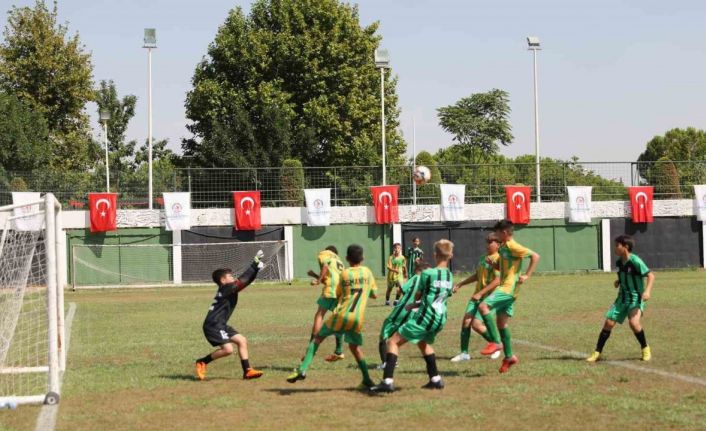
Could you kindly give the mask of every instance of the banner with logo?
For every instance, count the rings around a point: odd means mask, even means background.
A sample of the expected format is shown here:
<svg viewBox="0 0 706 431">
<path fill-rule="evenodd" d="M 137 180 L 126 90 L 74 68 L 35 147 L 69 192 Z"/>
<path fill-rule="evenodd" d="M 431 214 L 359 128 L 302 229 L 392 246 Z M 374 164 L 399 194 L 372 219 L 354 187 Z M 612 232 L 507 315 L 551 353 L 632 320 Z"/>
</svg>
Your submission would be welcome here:
<svg viewBox="0 0 706 431">
<path fill-rule="evenodd" d="M 165 224 L 166 230 L 170 231 L 183 230 L 189 230 L 191 226 L 190 223 L 190 192 L 185 192 L 169 193 L 163 192 L 165 216 L 166 220 Z"/>
<path fill-rule="evenodd" d="M 391 185 L 387 186 L 372 186 L 371 189 L 372 197 L 375 210 L 375 218 L 377 224 L 385 224 L 396 223 L 399 221 L 398 202 L 398 185 Z"/>
<path fill-rule="evenodd" d="M 653 186 L 636 186 L 634 187 L 628 187 L 631 204 L 632 214 L 632 223 L 649 223 L 653 222 Z"/>
<path fill-rule="evenodd" d="M 307 212 L 307 226 L 329 226 L 330 224 L 331 207 L 330 188 L 323 188 L 319 189 L 304 189 Z"/>
<path fill-rule="evenodd" d="M 117 193 L 88 193 L 89 200 L 90 232 L 100 232 L 113 231 L 117 229 Z"/>
<path fill-rule="evenodd" d="M 14 230 L 21 231 L 38 231 L 42 230 L 42 226 L 43 218 L 41 214 L 29 216 L 29 214 L 38 213 L 40 209 L 39 204 L 27 205 L 13 210 L 13 215 L 20 218 L 13 219 L 13 224 Z M 13 204 L 21 204 L 40 201 L 41 197 L 39 192 L 12 192 L 12 198 Z"/>
<path fill-rule="evenodd" d="M 515 224 L 528 224 L 530 220 L 530 186 L 505 186 L 506 196 L 506 217 Z"/>
<path fill-rule="evenodd" d="M 261 227 L 261 214 L 260 191 L 238 191 L 233 193 L 235 216 L 235 224 L 236 230 L 259 230 Z"/>
<path fill-rule="evenodd" d="M 440 184 L 441 196 L 441 216 L 443 221 L 459 221 L 464 219 L 464 214 L 463 214 L 465 199 L 465 184 Z"/>
<path fill-rule="evenodd" d="M 567 187 L 569 203 L 569 223 L 591 223 L 592 186 L 569 186 Z"/>
<path fill-rule="evenodd" d="M 694 185 L 695 197 L 695 212 L 697 220 L 706 221 L 706 185 Z"/>
</svg>

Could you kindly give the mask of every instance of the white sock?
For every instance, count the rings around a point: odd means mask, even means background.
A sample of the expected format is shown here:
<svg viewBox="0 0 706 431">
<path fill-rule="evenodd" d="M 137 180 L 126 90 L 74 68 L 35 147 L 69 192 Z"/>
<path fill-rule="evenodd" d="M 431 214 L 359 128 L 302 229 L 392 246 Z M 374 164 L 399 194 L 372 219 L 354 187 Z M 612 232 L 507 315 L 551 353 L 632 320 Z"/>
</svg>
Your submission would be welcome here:
<svg viewBox="0 0 706 431">
<path fill-rule="evenodd" d="M 383 381 L 385 384 L 390 385 L 393 383 L 393 379 L 391 378 L 385 378 Z"/>
<path fill-rule="evenodd" d="M 431 379 L 432 382 L 436 383 L 440 381 L 441 381 L 441 376 L 439 375 L 435 375 L 437 376 L 433 376 Z"/>
</svg>

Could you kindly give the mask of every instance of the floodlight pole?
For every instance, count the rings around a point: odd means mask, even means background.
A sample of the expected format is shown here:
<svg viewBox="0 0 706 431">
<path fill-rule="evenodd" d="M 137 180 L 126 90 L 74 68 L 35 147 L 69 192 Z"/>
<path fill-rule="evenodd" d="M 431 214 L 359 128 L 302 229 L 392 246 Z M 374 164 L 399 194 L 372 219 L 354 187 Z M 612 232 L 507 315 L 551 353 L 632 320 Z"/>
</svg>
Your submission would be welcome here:
<svg viewBox="0 0 706 431">
<path fill-rule="evenodd" d="M 153 209 L 153 189 L 152 156 L 152 134 L 153 130 L 152 121 L 152 48 L 148 46 L 148 195 L 149 201 L 148 206 L 149 210 Z"/>
<path fill-rule="evenodd" d="M 529 37 L 528 40 L 529 50 L 533 51 L 533 60 L 534 96 L 535 143 L 535 153 L 536 175 L 536 198 L 537 202 L 541 202 L 541 174 L 539 148 L 540 140 L 539 133 L 538 92 L 537 51 L 541 49 L 538 38 L 534 37 Z"/>
<path fill-rule="evenodd" d="M 382 185 L 386 185 L 386 142 L 385 111 L 385 105 L 384 101 L 385 93 L 384 91 L 385 69 L 384 67 L 380 67 L 381 75 L 381 114 L 382 154 Z"/>
</svg>

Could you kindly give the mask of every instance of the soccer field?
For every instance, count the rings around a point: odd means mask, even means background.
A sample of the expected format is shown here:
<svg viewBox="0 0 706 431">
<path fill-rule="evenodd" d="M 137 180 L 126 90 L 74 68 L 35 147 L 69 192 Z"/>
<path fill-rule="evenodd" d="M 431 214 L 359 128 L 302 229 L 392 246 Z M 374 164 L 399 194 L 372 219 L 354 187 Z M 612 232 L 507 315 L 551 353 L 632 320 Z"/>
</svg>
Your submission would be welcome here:
<svg viewBox="0 0 706 431">
<path fill-rule="evenodd" d="M 201 324 L 216 288 L 204 287 L 66 292 L 66 302 L 77 303 L 57 430 L 212 429 L 439 429 L 706 429 L 706 378 L 702 312 L 706 307 L 706 278 L 703 271 L 659 272 L 643 322 L 654 360 L 641 363 L 639 345 L 626 324 L 615 329 L 603 352 L 609 361 L 590 365 L 571 352 L 591 353 L 608 307 L 615 298 L 614 274 L 537 275 L 522 289 L 511 325 L 520 363 L 504 376 L 497 373 L 501 361 L 481 358 L 476 352 L 486 344 L 476 333 L 471 338 L 472 361 L 452 365 L 448 359 L 458 353 L 460 319 L 472 288 L 466 287 L 449 300 L 449 321 L 434 345 L 446 387 L 442 392 L 419 389 L 427 380 L 424 363 L 415 345 L 403 348 L 395 378 L 398 393 L 372 397 L 354 390 L 361 377 L 349 352 L 344 361 L 328 364 L 322 358 L 333 349 L 333 340 L 325 340 L 305 380 L 292 385 L 284 381 L 305 351 L 319 290 L 303 282 L 290 285 L 255 284 L 242 293 L 231 323 L 248 338 L 252 365 L 266 373 L 260 380 L 242 381 L 239 362 L 230 357 L 210 364 L 207 381 L 193 380 L 193 361 L 212 349 L 202 336 Z M 381 323 L 390 310 L 381 298 L 370 301 L 364 331 L 364 350 L 371 368 L 378 364 L 377 339 Z M 0 411 L 0 429 L 33 429 L 41 407 L 23 406 L 14 411 Z M 382 371 L 370 370 L 376 382 Z"/>
</svg>

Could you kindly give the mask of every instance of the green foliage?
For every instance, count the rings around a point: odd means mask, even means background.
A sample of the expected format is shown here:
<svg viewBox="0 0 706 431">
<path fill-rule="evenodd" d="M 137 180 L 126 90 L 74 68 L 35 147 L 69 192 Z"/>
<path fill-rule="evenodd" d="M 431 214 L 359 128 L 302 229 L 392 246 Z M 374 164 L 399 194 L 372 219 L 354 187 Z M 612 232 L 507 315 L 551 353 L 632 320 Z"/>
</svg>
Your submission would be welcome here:
<svg viewBox="0 0 706 431">
<path fill-rule="evenodd" d="M 10 181 L 9 186 L 11 191 L 18 192 L 24 192 L 28 191 L 28 188 L 26 182 L 20 177 L 15 177 Z"/>
<path fill-rule="evenodd" d="M 282 168 L 280 174 L 280 181 L 282 193 L 282 204 L 285 206 L 301 206 L 303 202 L 304 170 L 300 161 L 295 159 L 285 159 L 282 164 Z"/>
<path fill-rule="evenodd" d="M 666 172 L 665 169 L 671 172 L 671 167 L 659 165 L 666 163 L 671 164 L 676 170 L 677 181 L 683 186 L 706 183 L 706 131 L 690 127 L 686 129 L 675 128 L 666 132 L 664 136 L 656 136 L 649 141 L 644 152 L 638 158 L 638 170 L 642 178 L 649 184 L 662 187 L 671 187 L 671 193 L 676 193 L 672 186 L 665 185 L 674 181 L 674 174 Z"/>
<path fill-rule="evenodd" d="M 457 142 L 465 157 L 472 163 L 478 163 L 497 153 L 500 144 L 507 146 L 512 142 L 513 138 L 509 121 L 510 110 L 509 101 L 509 94 L 505 91 L 497 89 L 484 93 L 477 93 L 461 99 L 453 105 L 438 108 L 439 124 L 444 130 L 454 135 L 453 140 Z"/>
<path fill-rule="evenodd" d="M 652 169 L 648 170 L 649 175 L 648 182 L 653 185 L 655 194 L 662 198 L 673 199 L 678 199 L 682 198 L 679 173 L 674 163 L 666 157 L 662 157 L 654 163 Z"/>
<path fill-rule="evenodd" d="M 209 47 L 206 57 L 196 68 L 193 79 L 193 89 L 187 94 L 186 115 L 193 122 L 187 127 L 194 135 L 183 143 L 184 153 L 201 166 L 232 167 L 280 166 L 285 159 L 298 159 L 306 166 L 380 165 L 380 72 L 374 68 L 372 56 L 380 41 L 376 23 L 366 27 L 360 26 L 357 8 L 334 0 L 256 0 L 248 17 L 238 8 L 232 10 Z M 386 74 L 386 138 L 389 164 L 401 163 L 405 145 L 397 130 L 399 113 L 397 107 L 396 80 Z"/>
<path fill-rule="evenodd" d="M 51 11 L 42 0 L 37 0 L 34 7 L 14 7 L 8 12 L 7 24 L 3 33 L 4 40 L 0 44 L 0 89 L 15 95 L 37 113 L 44 117 L 49 130 L 50 138 L 47 142 L 53 155 L 51 165 L 61 169 L 84 169 L 89 167 L 95 153 L 91 140 L 88 118 L 84 111 L 85 104 L 93 99 L 94 93 L 92 86 L 92 66 L 89 55 L 81 43 L 78 34 L 67 36 L 68 26 L 57 23 L 56 3 Z"/>
<path fill-rule="evenodd" d="M 51 158 L 47 123 L 43 117 L 32 110 L 25 104 L 13 95 L 0 91 L 0 165 L 15 171 L 30 171 L 45 166 Z"/>
</svg>

